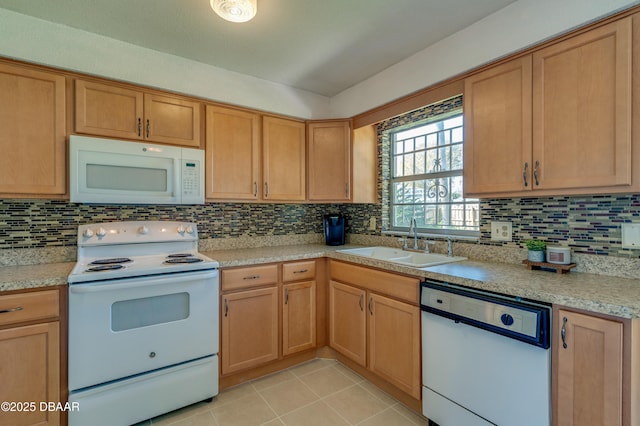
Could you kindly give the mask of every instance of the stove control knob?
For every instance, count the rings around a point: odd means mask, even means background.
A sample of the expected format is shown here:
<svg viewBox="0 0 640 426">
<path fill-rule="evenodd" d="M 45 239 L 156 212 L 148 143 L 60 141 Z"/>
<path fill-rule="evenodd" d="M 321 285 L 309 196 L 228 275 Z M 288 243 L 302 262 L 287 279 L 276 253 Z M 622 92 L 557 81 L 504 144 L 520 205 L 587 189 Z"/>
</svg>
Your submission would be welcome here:
<svg viewBox="0 0 640 426">
<path fill-rule="evenodd" d="M 104 237 L 107 233 L 107 231 L 103 228 L 101 227 L 97 230 L 96 235 L 100 238 Z"/>
<path fill-rule="evenodd" d="M 179 225 L 177 229 L 177 232 L 180 234 L 184 234 L 185 232 L 185 227 L 183 225 Z"/>
<path fill-rule="evenodd" d="M 188 226 L 186 229 L 186 232 L 189 234 L 194 234 L 195 232 L 194 228 L 192 226 Z"/>
<path fill-rule="evenodd" d="M 86 238 L 90 238 L 94 236 L 94 231 L 92 229 L 88 228 L 84 230 L 83 235 Z"/>
<path fill-rule="evenodd" d="M 143 235 L 148 233 L 149 231 L 148 227 L 147 227 L 143 225 L 138 228 L 138 233 Z"/>
</svg>

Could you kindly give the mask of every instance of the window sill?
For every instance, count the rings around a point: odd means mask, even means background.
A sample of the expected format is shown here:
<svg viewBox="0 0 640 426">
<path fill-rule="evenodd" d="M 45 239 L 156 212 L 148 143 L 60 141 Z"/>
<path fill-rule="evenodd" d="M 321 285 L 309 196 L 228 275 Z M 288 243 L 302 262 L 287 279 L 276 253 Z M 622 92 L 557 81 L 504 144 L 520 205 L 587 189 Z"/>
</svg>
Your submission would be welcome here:
<svg viewBox="0 0 640 426">
<path fill-rule="evenodd" d="M 479 236 L 461 235 L 451 234 L 453 235 L 434 233 L 417 233 L 417 237 L 420 238 L 441 239 L 442 240 L 450 239 L 458 241 L 471 241 L 475 242 L 479 241 Z M 413 233 L 410 233 L 406 231 L 386 231 L 382 230 L 382 235 L 392 236 L 407 237 L 413 237 Z"/>
</svg>

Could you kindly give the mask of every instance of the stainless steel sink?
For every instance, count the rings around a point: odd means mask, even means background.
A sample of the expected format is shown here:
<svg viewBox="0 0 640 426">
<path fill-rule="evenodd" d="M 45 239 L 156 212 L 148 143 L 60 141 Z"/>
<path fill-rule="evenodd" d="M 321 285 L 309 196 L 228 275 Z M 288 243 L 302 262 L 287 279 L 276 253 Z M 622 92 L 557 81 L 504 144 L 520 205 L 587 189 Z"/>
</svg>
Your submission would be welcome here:
<svg viewBox="0 0 640 426">
<path fill-rule="evenodd" d="M 468 258 L 455 256 L 450 257 L 446 255 L 434 253 L 429 253 L 413 252 L 389 247 L 377 246 L 375 247 L 368 247 L 336 250 L 337 252 L 390 262 L 420 268 L 465 260 Z"/>
</svg>

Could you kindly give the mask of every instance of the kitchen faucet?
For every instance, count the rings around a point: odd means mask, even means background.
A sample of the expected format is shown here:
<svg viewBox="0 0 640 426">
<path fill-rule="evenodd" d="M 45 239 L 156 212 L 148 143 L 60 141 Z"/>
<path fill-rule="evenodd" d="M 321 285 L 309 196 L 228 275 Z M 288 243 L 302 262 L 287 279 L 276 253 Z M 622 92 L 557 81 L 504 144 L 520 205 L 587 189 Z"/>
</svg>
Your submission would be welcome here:
<svg viewBox="0 0 640 426">
<path fill-rule="evenodd" d="M 419 249 L 418 245 L 417 226 L 415 216 L 411 219 L 409 231 L 409 237 L 413 231 L 414 244 L 413 248 L 414 250 L 418 250 Z"/>
</svg>

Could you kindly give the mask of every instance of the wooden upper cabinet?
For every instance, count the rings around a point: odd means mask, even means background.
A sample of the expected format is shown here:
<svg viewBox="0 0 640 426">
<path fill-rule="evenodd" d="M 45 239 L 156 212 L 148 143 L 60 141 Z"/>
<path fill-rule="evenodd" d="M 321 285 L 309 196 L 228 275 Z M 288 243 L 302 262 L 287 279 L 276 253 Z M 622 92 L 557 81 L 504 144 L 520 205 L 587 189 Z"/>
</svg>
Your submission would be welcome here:
<svg viewBox="0 0 640 426">
<path fill-rule="evenodd" d="M 534 187 L 544 189 L 606 187 L 631 184 L 631 102 L 632 52 L 632 18 L 628 17 L 582 34 L 533 53 L 533 151 L 534 171 L 537 163 L 537 184 L 534 177 Z"/>
<path fill-rule="evenodd" d="M 0 64 L 0 151 L 0 194 L 24 196 L 41 196 L 62 195 L 66 193 L 66 157 L 65 138 L 66 134 L 65 101 L 65 77 L 16 65 Z"/>
<path fill-rule="evenodd" d="M 351 156 L 350 125 L 349 121 L 329 121 L 325 122 L 312 122 L 307 125 L 308 143 L 308 175 L 309 179 L 308 194 L 308 199 L 312 201 L 349 201 L 351 197 Z"/>
<path fill-rule="evenodd" d="M 263 116 L 263 149 L 262 153 L 263 163 L 263 175 L 262 196 L 264 200 L 277 201 L 301 201 L 306 199 L 306 161 L 305 138 L 305 123 L 297 121 L 269 116 Z"/>
<path fill-rule="evenodd" d="M 351 201 L 354 203 L 378 203 L 378 143 L 377 126 L 373 125 L 368 125 L 353 130 L 352 135 L 352 169 L 351 192 Z"/>
<path fill-rule="evenodd" d="M 206 197 L 214 199 L 258 200 L 261 186 L 259 173 L 260 163 L 260 116 L 256 113 L 247 112 L 233 109 L 207 105 L 206 110 Z"/>
<path fill-rule="evenodd" d="M 154 94 L 144 94 L 145 121 L 145 140 L 154 141 L 165 143 L 199 148 L 201 143 L 200 130 L 200 123 L 201 105 L 200 103 L 174 97 L 156 95 Z"/>
<path fill-rule="evenodd" d="M 158 95 L 121 87 L 91 81 L 75 80 L 75 132 L 94 135 L 150 141 L 192 147 L 200 148 L 201 104 L 179 97 Z"/>
<path fill-rule="evenodd" d="M 88 81 L 75 80 L 75 130 L 79 133 L 135 139 L 142 139 L 144 98 L 142 92 Z"/>
<path fill-rule="evenodd" d="M 640 164 L 637 148 L 632 149 L 632 68 L 633 54 L 632 31 L 633 17 L 627 17 L 537 50 L 530 55 L 504 63 L 468 77 L 465 81 L 464 107 L 465 115 L 465 196 L 559 195 L 629 192 L 640 188 L 638 179 Z"/>
<path fill-rule="evenodd" d="M 531 167 L 531 89 L 532 85 L 531 68 L 531 56 L 526 56 L 492 68 L 474 75 L 465 80 L 464 104 L 464 194 L 475 194 L 531 190 L 531 184 L 527 169 Z"/>
</svg>

